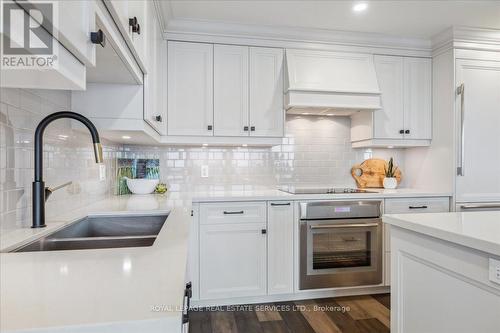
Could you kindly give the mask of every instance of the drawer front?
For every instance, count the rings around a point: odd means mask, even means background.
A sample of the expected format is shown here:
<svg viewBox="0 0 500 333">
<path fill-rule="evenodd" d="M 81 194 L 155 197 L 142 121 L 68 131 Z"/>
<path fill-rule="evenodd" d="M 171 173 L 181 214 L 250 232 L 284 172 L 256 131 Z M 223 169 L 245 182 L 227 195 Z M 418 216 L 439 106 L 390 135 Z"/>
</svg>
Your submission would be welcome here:
<svg viewBox="0 0 500 333">
<path fill-rule="evenodd" d="M 425 198 L 403 198 L 385 199 L 385 208 L 384 210 L 385 214 L 417 213 L 449 212 L 450 203 L 448 197 L 430 197 Z"/>
<path fill-rule="evenodd" d="M 266 202 L 226 202 L 222 203 L 209 203 L 200 205 L 200 224 L 214 224 L 237 223 L 265 223 L 267 219 L 266 216 Z"/>
</svg>

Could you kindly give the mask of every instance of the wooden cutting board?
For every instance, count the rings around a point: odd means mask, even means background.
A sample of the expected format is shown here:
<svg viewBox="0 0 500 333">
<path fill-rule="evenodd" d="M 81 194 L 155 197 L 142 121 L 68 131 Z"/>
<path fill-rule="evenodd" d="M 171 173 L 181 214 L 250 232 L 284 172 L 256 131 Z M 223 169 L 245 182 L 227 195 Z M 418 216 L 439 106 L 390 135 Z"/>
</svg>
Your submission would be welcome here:
<svg viewBox="0 0 500 333">
<path fill-rule="evenodd" d="M 387 167 L 388 162 L 382 159 L 368 159 L 361 163 L 353 166 L 351 170 L 351 175 L 355 180 L 359 188 L 383 188 L 383 180 L 385 176 L 385 170 Z M 401 172 L 398 167 L 395 174 L 398 184 L 401 182 Z"/>
</svg>

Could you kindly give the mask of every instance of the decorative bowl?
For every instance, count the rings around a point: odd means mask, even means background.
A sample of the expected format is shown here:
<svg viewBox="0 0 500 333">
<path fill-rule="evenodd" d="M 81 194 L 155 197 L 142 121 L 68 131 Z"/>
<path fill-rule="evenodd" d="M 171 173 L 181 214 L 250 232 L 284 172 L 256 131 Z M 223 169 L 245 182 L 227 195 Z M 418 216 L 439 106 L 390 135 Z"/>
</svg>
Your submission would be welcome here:
<svg viewBox="0 0 500 333">
<path fill-rule="evenodd" d="M 158 183 L 159 183 L 159 179 L 136 179 L 126 178 L 127 185 L 130 191 L 134 194 L 148 194 L 153 193 Z"/>
</svg>

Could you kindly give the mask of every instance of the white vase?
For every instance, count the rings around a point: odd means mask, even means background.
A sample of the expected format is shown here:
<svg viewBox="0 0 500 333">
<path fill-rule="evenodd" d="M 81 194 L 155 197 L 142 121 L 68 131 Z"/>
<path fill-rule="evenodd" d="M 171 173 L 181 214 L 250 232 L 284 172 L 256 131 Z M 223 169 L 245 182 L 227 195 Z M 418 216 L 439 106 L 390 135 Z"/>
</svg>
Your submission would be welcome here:
<svg viewBox="0 0 500 333">
<path fill-rule="evenodd" d="M 383 180 L 383 185 L 385 189 L 395 189 L 397 186 L 397 179 L 394 177 L 385 177 Z"/>
</svg>

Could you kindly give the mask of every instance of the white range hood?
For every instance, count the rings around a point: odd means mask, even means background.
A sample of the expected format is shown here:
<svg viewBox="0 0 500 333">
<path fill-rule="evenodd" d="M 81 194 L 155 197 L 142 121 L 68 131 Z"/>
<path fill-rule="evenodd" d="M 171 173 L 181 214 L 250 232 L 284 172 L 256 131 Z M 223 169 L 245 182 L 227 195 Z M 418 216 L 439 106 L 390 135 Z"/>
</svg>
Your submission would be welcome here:
<svg viewBox="0 0 500 333">
<path fill-rule="evenodd" d="M 293 114 L 338 115 L 347 116 L 360 111 L 373 111 L 381 108 L 381 98 L 372 55 L 368 54 L 287 49 L 286 54 L 285 104 L 288 113 Z"/>
</svg>

